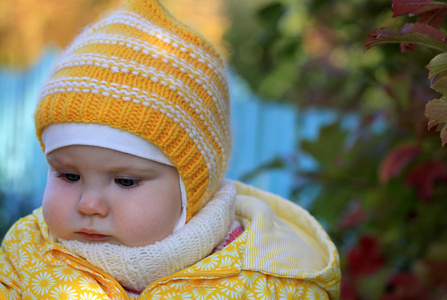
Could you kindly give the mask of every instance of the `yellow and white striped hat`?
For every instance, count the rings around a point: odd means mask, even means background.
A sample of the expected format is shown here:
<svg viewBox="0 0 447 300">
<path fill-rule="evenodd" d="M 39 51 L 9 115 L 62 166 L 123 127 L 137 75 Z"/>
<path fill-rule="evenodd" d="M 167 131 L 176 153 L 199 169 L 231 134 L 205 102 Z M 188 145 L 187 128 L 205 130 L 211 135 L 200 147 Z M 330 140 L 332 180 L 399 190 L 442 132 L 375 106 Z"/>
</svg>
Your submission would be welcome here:
<svg viewBox="0 0 447 300">
<path fill-rule="evenodd" d="M 42 139 L 42 133 L 49 125 L 63 123 L 76 123 L 106 125 L 135 135 L 158 147 L 177 169 L 184 183 L 187 196 L 187 221 L 207 202 L 217 189 L 227 167 L 231 147 L 229 95 L 224 62 L 212 45 L 201 36 L 169 14 L 157 0 L 130 0 L 123 3 L 120 7 L 80 34 L 62 54 L 48 82 L 43 86 L 40 100 L 35 115 L 36 133 L 45 152 L 45 144 Z"/>
</svg>

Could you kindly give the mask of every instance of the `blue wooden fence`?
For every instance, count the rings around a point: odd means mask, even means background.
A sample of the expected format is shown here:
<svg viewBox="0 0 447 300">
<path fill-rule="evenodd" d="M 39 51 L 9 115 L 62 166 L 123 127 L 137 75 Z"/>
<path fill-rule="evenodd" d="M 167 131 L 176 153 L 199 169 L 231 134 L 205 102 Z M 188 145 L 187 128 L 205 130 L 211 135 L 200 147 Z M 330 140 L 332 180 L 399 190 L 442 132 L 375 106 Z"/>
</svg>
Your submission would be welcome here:
<svg viewBox="0 0 447 300">
<path fill-rule="evenodd" d="M 25 201 L 31 207 L 39 207 L 45 184 L 47 168 L 46 163 L 34 134 L 33 115 L 41 83 L 49 76 L 49 70 L 55 58 L 55 52 L 47 52 L 37 64 L 29 69 L 20 71 L 10 70 L 0 70 L 0 189 L 6 196 L 7 208 L 13 216 L 19 204 Z M 253 170 L 277 156 L 285 156 L 295 154 L 300 139 L 315 137 L 321 124 L 331 119 L 331 115 L 323 112 L 310 110 L 303 114 L 299 114 L 297 110 L 290 105 L 283 105 L 260 101 L 236 75 L 230 75 L 230 82 L 232 101 L 233 153 L 228 172 L 228 178 L 239 179 L 245 174 Z M 249 182 L 254 185 L 288 198 L 293 185 L 293 175 L 290 170 L 274 170 L 263 173 Z M 312 160 L 300 160 L 300 164 L 306 167 L 312 167 Z"/>
</svg>

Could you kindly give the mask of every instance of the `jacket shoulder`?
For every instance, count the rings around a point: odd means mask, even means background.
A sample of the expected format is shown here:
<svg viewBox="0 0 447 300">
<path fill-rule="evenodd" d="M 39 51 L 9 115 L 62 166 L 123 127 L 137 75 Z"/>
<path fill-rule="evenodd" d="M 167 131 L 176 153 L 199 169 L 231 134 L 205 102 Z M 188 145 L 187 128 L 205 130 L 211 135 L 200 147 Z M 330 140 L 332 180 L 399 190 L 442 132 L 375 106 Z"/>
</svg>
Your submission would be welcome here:
<svg viewBox="0 0 447 300">
<path fill-rule="evenodd" d="M 7 245 L 13 241 L 19 242 L 26 243 L 31 239 L 37 242 L 40 240 L 42 226 L 41 222 L 43 219 L 41 208 L 34 210 L 33 213 L 21 218 L 14 223 L 10 228 L 6 234 L 4 238 L 2 243 Z"/>
<path fill-rule="evenodd" d="M 307 211 L 298 205 L 276 195 L 239 182 L 234 182 L 238 192 L 236 203 L 236 215 L 244 220 L 245 225 L 248 229 L 247 238 L 244 254 L 244 265 L 243 269 L 256 271 L 274 276 L 306 281 L 315 283 L 329 293 L 331 299 L 336 299 L 339 293 L 340 277 L 340 268 L 338 252 L 335 246 L 319 222 Z"/>
</svg>

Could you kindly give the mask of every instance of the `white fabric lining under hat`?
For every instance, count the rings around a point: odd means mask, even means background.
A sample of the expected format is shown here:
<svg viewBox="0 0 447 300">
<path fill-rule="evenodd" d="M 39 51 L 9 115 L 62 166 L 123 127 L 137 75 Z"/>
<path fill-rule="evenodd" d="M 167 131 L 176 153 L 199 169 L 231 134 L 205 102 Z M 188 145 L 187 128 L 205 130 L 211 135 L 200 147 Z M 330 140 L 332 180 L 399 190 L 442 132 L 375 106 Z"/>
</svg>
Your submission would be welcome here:
<svg viewBox="0 0 447 300">
<path fill-rule="evenodd" d="M 130 132 L 111 127 L 107 125 L 91 123 L 55 123 L 45 128 L 42 134 L 42 140 L 45 146 L 45 155 L 57 149 L 72 145 L 78 145 L 95 146 L 109 149 L 133 155 L 160 163 L 170 166 L 174 166 L 170 160 L 157 146 Z M 187 196 L 183 180 L 179 174 L 180 187 L 182 204 L 182 212 L 173 232 L 177 231 L 185 225 L 186 221 Z"/>
</svg>

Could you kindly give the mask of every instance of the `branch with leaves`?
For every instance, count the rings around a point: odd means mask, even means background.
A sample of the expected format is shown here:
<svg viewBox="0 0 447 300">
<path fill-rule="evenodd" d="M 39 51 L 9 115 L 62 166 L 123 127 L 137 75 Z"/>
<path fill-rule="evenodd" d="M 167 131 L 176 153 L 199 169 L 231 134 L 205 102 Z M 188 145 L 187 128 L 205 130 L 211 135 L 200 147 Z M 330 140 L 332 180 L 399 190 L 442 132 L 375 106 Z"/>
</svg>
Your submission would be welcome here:
<svg viewBox="0 0 447 300">
<path fill-rule="evenodd" d="M 434 99 L 428 102 L 425 109 L 425 115 L 429 118 L 428 129 L 436 126 L 440 134 L 443 147 L 447 142 L 447 39 L 447 35 L 441 31 L 441 27 L 445 18 L 447 11 L 447 3 L 441 2 L 432 2 L 429 0 L 415 0 L 411 1 L 403 0 L 393 0 L 393 17 L 397 17 L 405 15 L 414 16 L 418 17 L 415 23 L 407 23 L 399 30 L 392 28 L 384 27 L 373 30 L 365 44 L 367 50 L 378 45 L 399 43 L 401 48 L 402 53 L 410 50 L 414 51 L 418 46 L 424 46 L 434 50 L 437 54 L 426 67 L 429 71 L 429 77 L 432 88 L 442 95 L 439 99 Z"/>
</svg>

